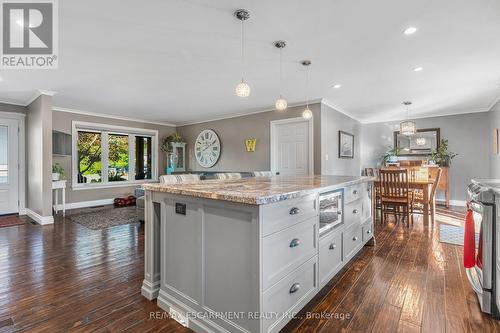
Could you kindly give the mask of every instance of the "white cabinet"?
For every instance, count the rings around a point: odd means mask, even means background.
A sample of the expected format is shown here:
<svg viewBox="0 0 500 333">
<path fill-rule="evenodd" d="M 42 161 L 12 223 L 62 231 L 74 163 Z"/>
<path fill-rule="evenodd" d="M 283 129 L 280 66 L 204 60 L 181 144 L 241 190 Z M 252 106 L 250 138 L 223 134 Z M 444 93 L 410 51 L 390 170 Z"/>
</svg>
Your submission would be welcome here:
<svg viewBox="0 0 500 333">
<path fill-rule="evenodd" d="M 334 277 L 336 273 L 340 270 L 343 265 L 342 248 L 342 233 L 333 232 L 320 239 L 319 258 L 319 271 L 320 287 L 323 287 L 330 279 Z"/>
</svg>

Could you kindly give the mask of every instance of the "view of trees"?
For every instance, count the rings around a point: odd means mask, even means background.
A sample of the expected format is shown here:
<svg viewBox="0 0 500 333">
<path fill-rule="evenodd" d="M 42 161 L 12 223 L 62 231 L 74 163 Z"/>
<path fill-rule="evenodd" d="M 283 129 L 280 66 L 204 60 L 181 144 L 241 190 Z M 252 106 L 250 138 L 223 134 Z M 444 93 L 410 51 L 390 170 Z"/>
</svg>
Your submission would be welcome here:
<svg viewBox="0 0 500 333">
<path fill-rule="evenodd" d="M 102 182 L 102 134 L 98 133 L 79 131 L 77 144 L 78 152 L 78 183 Z M 123 181 L 128 180 L 129 160 L 128 139 L 128 135 L 118 135 L 110 134 L 108 137 L 108 145 L 109 149 L 108 156 L 108 181 Z"/>
<path fill-rule="evenodd" d="M 102 153 L 101 146 L 101 133 L 95 133 L 78 131 L 78 138 L 77 146 L 78 150 L 78 183 L 101 182 L 102 163 L 101 158 Z"/>
</svg>

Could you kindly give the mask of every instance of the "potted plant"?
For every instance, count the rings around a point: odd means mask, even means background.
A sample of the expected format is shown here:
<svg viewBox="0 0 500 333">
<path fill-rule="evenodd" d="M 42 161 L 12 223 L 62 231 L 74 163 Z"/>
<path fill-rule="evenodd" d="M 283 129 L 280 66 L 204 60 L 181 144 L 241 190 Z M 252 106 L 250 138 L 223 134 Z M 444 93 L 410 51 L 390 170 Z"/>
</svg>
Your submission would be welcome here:
<svg viewBox="0 0 500 333">
<path fill-rule="evenodd" d="M 171 152 L 172 146 L 171 148 L 171 143 L 180 143 L 184 142 L 183 138 L 182 137 L 179 133 L 174 133 L 164 138 L 162 141 L 161 149 L 168 154 L 169 153 Z"/>
<path fill-rule="evenodd" d="M 437 164 L 442 167 L 449 167 L 451 164 L 451 160 L 457 156 L 459 154 L 452 152 L 451 153 L 448 149 L 448 143 L 449 145 L 448 139 L 441 139 L 440 143 L 437 148 L 431 152 L 431 160 L 435 162 Z"/>
<path fill-rule="evenodd" d="M 55 163 L 52 167 L 52 181 L 58 181 L 62 178 L 64 177 L 64 169 L 59 163 Z"/>
<path fill-rule="evenodd" d="M 387 163 L 394 163 L 398 162 L 398 157 L 401 151 L 401 148 L 397 147 L 390 148 L 389 146 L 390 149 L 382 156 L 382 165 L 384 165 Z"/>
</svg>

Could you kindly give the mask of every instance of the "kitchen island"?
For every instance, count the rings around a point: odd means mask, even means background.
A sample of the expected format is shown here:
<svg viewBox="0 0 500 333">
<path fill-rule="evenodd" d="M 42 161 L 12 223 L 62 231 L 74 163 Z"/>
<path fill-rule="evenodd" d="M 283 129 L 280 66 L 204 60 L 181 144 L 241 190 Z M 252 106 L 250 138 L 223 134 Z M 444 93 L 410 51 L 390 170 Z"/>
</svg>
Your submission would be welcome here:
<svg viewBox="0 0 500 333">
<path fill-rule="evenodd" d="M 184 184 L 145 184 L 145 277 L 141 293 L 149 299 L 157 298 L 158 305 L 182 324 L 198 332 L 277 332 L 351 259 L 371 240 L 373 227 L 371 193 L 373 177 L 321 176 L 304 176 L 296 177 L 279 176 L 224 180 L 215 180 Z M 335 214 L 338 223 L 320 236 L 320 198 L 326 193 L 340 193 Z"/>
</svg>

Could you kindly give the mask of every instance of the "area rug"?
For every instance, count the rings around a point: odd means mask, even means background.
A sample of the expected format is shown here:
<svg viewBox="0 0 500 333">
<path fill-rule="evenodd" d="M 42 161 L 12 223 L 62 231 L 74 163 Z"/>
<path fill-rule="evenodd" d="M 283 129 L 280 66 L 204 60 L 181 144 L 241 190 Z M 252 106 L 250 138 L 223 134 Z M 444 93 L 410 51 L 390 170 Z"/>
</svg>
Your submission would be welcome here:
<svg viewBox="0 0 500 333">
<path fill-rule="evenodd" d="M 445 224 L 439 224 L 439 238 L 440 242 L 457 245 L 463 246 L 464 236 L 464 226 L 457 226 Z M 476 248 L 479 241 L 479 234 L 475 233 Z"/>
<path fill-rule="evenodd" d="M 5 217 L 0 217 L 0 228 L 3 227 L 9 227 L 13 226 L 22 225 L 26 223 L 17 216 L 3 216 Z"/>
<path fill-rule="evenodd" d="M 115 226 L 134 223 L 138 223 L 136 212 L 136 207 L 111 208 L 109 207 L 101 208 L 79 210 L 78 213 L 68 214 L 69 219 L 87 228 L 94 230 L 100 230 Z"/>
</svg>

